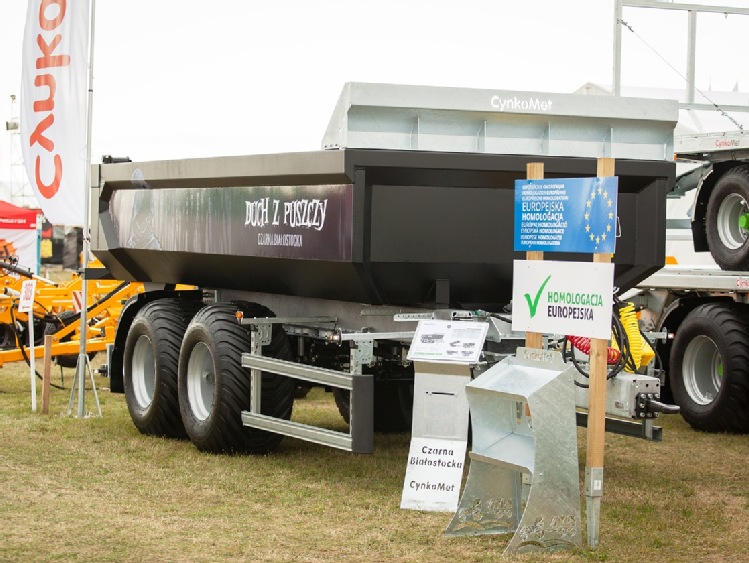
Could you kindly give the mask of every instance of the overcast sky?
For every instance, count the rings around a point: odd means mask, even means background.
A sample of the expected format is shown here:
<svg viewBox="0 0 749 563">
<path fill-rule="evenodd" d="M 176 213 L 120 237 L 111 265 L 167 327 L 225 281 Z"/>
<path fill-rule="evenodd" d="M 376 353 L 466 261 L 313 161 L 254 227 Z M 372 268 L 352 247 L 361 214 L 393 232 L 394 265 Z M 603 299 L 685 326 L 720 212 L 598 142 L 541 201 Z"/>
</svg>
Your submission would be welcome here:
<svg viewBox="0 0 749 563">
<path fill-rule="evenodd" d="M 92 159 L 99 162 L 101 155 L 129 156 L 134 160 L 317 150 L 344 82 L 353 81 L 455 86 L 491 89 L 572 92 L 587 81 L 609 86 L 612 82 L 614 0 L 464 0 L 458 3 L 439 0 L 211 0 L 97 0 L 96 9 Z M 623 30 L 623 84 L 684 89 L 687 14 L 625 7 L 624 18 L 637 34 Z M 699 16 L 697 87 L 730 91 L 736 84 L 749 91 L 749 64 L 745 63 L 749 16 L 703 15 Z M 21 44 L 27 4 L 25 0 L 0 0 L 0 181 L 10 179 L 11 136 L 3 125 L 12 115 L 11 94 L 20 94 Z M 719 4 L 743 5 L 735 0 L 725 0 Z"/>
</svg>

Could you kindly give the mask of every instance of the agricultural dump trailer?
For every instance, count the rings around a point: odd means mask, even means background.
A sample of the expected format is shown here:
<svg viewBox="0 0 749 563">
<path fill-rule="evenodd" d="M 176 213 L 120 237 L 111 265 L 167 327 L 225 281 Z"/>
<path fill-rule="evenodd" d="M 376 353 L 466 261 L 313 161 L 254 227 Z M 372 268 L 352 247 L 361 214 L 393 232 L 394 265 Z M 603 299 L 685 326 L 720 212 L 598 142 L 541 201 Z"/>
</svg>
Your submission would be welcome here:
<svg viewBox="0 0 749 563">
<path fill-rule="evenodd" d="M 538 93 L 349 83 L 345 86 L 319 151 L 312 152 L 144 162 L 113 162 L 93 167 L 92 251 L 117 279 L 142 282 L 146 290 L 128 301 L 120 316 L 109 368 L 112 390 L 125 393 L 133 424 L 146 435 L 188 436 L 199 449 L 212 452 L 268 452 L 288 435 L 358 452 L 372 451 L 372 431 L 402 431 L 410 429 L 414 370 L 406 355 L 419 319 L 478 320 L 491 324 L 480 363 L 472 368 L 477 374 L 513 352 L 524 336 L 510 331 L 513 260 L 525 257 L 513 249 L 514 182 L 525 178 L 528 163 L 542 162 L 546 178 L 593 177 L 599 157 L 614 157 L 619 182 L 615 285 L 624 292 L 664 266 L 666 194 L 674 185 L 673 132 L 677 112 L 675 102 Z M 331 389 L 350 432 L 339 432 L 290 421 L 295 393 L 312 384 Z M 555 253 L 556 260 L 591 261 L 591 255 Z M 177 291 L 177 284 L 193 284 L 198 290 Z"/>
</svg>

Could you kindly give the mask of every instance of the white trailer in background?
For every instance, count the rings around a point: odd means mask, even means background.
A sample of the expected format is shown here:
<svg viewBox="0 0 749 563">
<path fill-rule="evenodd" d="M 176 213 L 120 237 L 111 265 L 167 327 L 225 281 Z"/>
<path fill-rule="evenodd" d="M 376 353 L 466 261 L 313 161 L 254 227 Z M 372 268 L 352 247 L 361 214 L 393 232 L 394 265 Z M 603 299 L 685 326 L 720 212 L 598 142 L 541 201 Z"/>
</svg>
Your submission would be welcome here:
<svg viewBox="0 0 749 563">
<path fill-rule="evenodd" d="M 741 130 L 733 132 L 686 135 L 675 138 L 675 154 L 678 162 L 691 163 L 693 169 L 679 176 L 672 194 L 670 209 L 682 211 L 682 216 L 669 215 L 667 242 L 668 266 L 639 284 L 639 293 L 628 298 L 639 306 L 643 328 L 668 332 L 670 338 L 655 345 L 664 375 L 663 393 L 681 408 L 682 415 L 694 428 L 710 431 L 749 432 L 749 270 L 749 135 Z"/>
<path fill-rule="evenodd" d="M 683 417 L 695 428 L 708 431 L 749 432 L 749 422 L 749 250 L 749 137 L 740 123 L 749 113 L 749 105 L 737 95 L 727 96 L 710 92 L 708 97 L 696 89 L 697 18 L 703 13 L 749 16 L 749 8 L 701 3 L 664 2 L 657 0 L 616 0 L 614 18 L 614 56 L 613 95 L 621 95 L 622 35 L 634 30 L 627 24 L 624 8 L 678 11 L 687 15 L 687 29 L 685 91 L 679 95 L 681 117 L 694 118 L 699 131 L 706 131 L 704 120 L 720 114 L 722 123 L 733 122 L 734 132 L 682 134 L 678 124 L 674 145 L 677 173 L 676 186 L 667 196 L 667 267 L 640 283 L 636 294 L 627 296 L 640 307 L 641 328 L 668 333 L 668 339 L 657 342 L 656 350 L 662 372 L 662 394 L 680 406 Z"/>
</svg>

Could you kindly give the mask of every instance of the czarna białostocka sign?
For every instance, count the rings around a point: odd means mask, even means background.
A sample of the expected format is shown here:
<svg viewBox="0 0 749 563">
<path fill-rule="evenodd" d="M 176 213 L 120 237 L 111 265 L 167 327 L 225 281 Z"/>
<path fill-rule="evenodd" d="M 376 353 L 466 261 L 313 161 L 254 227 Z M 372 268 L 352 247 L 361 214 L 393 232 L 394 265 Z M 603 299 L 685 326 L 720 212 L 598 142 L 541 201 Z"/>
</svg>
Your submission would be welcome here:
<svg viewBox="0 0 749 563">
<path fill-rule="evenodd" d="M 20 132 L 23 158 L 27 174 L 41 208 L 51 224 L 79 225 L 84 223 L 84 197 L 86 192 L 87 94 L 87 78 L 89 31 L 89 0 L 29 0 L 23 43 Z"/>
</svg>

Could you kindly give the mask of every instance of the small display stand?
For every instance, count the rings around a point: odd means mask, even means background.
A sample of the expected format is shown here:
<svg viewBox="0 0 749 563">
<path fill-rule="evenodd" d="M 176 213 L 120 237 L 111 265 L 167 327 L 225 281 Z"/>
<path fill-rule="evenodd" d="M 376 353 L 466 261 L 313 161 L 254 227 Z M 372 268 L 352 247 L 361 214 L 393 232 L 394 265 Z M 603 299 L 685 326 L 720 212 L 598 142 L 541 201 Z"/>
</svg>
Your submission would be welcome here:
<svg viewBox="0 0 749 563">
<path fill-rule="evenodd" d="M 514 533 L 504 552 L 509 553 L 544 550 L 549 551 L 581 547 L 581 519 L 577 437 L 573 380 L 574 367 L 565 365 L 560 354 L 556 352 L 519 347 L 516 356 L 507 358 L 490 369 L 466 386 L 472 425 L 472 446 L 468 478 L 457 511 L 444 534 L 452 536 Z"/>
<path fill-rule="evenodd" d="M 412 434 L 400 508 L 427 511 L 454 512 L 458 505 L 466 458 L 469 410 L 464 388 L 470 380 L 470 368 L 464 365 L 434 364 L 415 362 L 416 373 L 414 393 Z"/>
<path fill-rule="evenodd" d="M 400 508 L 416 510 L 454 512 L 458 505 L 466 457 L 469 411 L 465 389 L 471 378 L 471 365 L 478 362 L 488 328 L 488 323 L 466 321 L 421 320 L 417 328 L 407 358 L 414 361 L 415 373 L 411 442 Z"/>
</svg>

